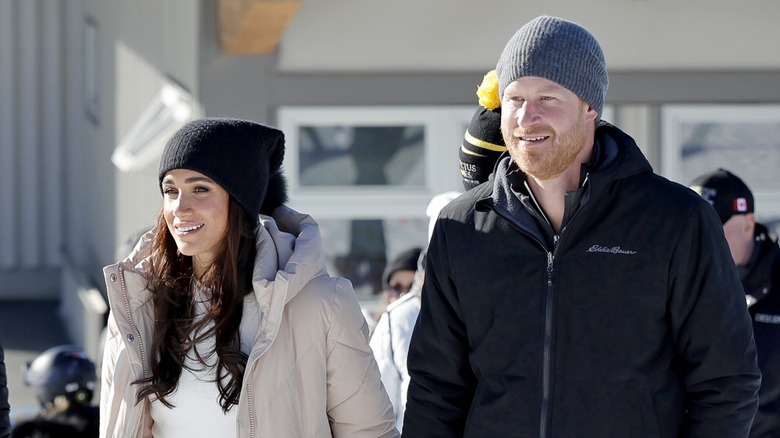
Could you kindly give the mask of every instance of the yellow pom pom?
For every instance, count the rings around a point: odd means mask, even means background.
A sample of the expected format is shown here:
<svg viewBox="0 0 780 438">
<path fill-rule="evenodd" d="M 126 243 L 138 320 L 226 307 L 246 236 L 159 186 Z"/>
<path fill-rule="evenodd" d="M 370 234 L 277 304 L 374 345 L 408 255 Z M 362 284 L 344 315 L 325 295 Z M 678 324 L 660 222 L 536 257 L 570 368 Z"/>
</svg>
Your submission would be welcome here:
<svg viewBox="0 0 780 438">
<path fill-rule="evenodd" d="M 476 93 L 479 99 L 478 101 L 480 105 L 489 110 L 493 110 L 501 106 L 498 90 L 498 78 L 495 70 L 491 70 L 483 77 L 483 81 L 478 87 Z"/>
</svg>

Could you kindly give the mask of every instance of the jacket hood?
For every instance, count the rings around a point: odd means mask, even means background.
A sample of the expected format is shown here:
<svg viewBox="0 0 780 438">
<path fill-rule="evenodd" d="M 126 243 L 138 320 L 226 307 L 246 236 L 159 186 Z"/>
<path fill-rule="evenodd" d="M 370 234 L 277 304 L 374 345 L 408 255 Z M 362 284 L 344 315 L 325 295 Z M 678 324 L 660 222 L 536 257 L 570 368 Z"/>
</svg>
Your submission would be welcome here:
<svg viewBox="0 0 780 438">
<path fill-rule="evenodd" d="M 257 243 L 257 253 L 253 276 L 253 289 L 262 314 L 261 325 L 264 329 L 261 344 L 270 344 L 275 338 L 282 320 L 285 306 L 292 299 L 313 279 L 327 274 L 322 241 L 318 224 L 308 215 L 301 214 L 284 205 L 275 209 L 272 216 L 261 215 L 259 224 L 256 229 Z"/>
<path fill-rule="evenodd" d="M 316 277 L 327 274 L 323 246 L 318 224 L 309 215 L 301 214 L 283 205 L 276 208 L 271 216 L 260 215 L 258 224 L 255 229 L 257 253 L 253 270 L 253 290 L 264 316 L 264 323 L 274 320 L 278 322 L 285 304 L 295 297 L 306 284 Z M 133 272 L 144 278 L 150 252 L 154 231 L 150 230 L 141 237 L 128 257 L 118 264 L 126 271 Z M 128 298 L 133 305 L 140 305 L 148 301 L 149 293 L 144 287 L 137 293 L 129 294 Z M 144 281 L 137 279 L 137 286 L 143 285 Z"/>
<path fill-rule="evenodd" d="M 594 154 L 591 160 L 585 167 L 590 171 L 590 175 L 598 177 L 602 175 L 606 176 L 608 180 L 622 179 L 646 172 L 653 172 L 652 167 L 643 154 L 632 137 L 608 122 L 600 121 L 595 132 Z"/>
<path fill-rule="evenodd" d="M 632 137 L 608 122 L 600 121 L 595 132 L 593 153 L 590 161 L 582 166 L 582 179 L 587 174 L 590 182 L 593 186 L 592 191 L 598 193 L 612 181 L 627 178 L 645 172 L 652 172 L 652 168 Z M 495 205 L 512 205 L 506 200 L 513 197 L 510 186 L 507 182 L 509 175 L 515 172 L 520 172 L 509 155 L 505 153 L 495 167 L 495 171 L 488 183 L 482 185 L 482 190 L 476 188 L 474 193 L 491 194 L 486 190 L 492 184 L 492 197 Z"/>
<path fill-rule="evenodd" d="M 652 173 L 652 168 L 632 138 L 621 130 L 607 122 L 601 120 L 596 128 L 592 155 L 589 161 L 581 166 L 581 187 L 576 195 L 578 205 L 582 205 L 594 197 L 598 197 L 607 192 L 609 185 L 616 181 L 644 173 Z M 534 202 L 524 185 L 525 177 L 509 155 L 505 154 L 500 157 L 488 181 L 472 189 L 462 196 L 458 203 L 472 203 L 478 211 L 483 208 L 493 208 L 520 228 L 544 241 L 552 237 L 541 229 L 540 222 L 547 220 L 542 218 L 535 219 L 530 212 L 534 211 Z"/>
<path fill-rule="evenodd" d="M 256 231 L 257 241 L 257 253 L 253 276 L 253 286 L 259 300 L 266 293 L 278 294 L 281 285 L 286 292 L 284 302 L 288 302 L 313 278 L 327 274 L 321 235 L 318 224 L 309 215 L 301 214 L 286 206 L 281 206 L 274 210 L 272 216 L 261 215 Z"/>
</svg>

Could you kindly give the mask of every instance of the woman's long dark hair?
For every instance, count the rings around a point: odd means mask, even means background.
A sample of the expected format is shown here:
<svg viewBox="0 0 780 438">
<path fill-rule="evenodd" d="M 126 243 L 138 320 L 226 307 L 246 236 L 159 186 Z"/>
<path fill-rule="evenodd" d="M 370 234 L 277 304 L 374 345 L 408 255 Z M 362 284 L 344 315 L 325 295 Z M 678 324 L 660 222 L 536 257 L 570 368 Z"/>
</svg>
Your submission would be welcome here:
<svg viewBox="0 0 780 438">
<path fill-rule="evenodd" d="M 234 199 L 230 197 L 226 235 L 220 252 L 212 264 L 198 281 L 210 291 L 210 311 L 196 323 L 193 319 L 193 272 L 192 257 L 180 254 L 173 237 L 168 230 L 162 210 L 158 214 L 150 261 L 148 284 L 154 306 L 155 320 L 151 349 L 151 374 L 135 382 L 141 385 L 137 398 L 139 402 L 144 398 L 153 395 L 167 407 L 174 407 L 165 399 L 175 391 L 184 366 L 185 355 L 198 343 L 209 336 L 215 336 L 215 351 L 218 356 L 216 380 L 220 394 L 219 403 L 225 413 L 238 402 L 248 355 L 240 352 L 239 329 L 245 296 L 252 291 L 252 275 L 255 258 L 255 247 L 254 222 Z M 205 362 L 199 353 L 196 359 Z M 211 320 L 214 326 L 206 329 Z"/>
</svg>

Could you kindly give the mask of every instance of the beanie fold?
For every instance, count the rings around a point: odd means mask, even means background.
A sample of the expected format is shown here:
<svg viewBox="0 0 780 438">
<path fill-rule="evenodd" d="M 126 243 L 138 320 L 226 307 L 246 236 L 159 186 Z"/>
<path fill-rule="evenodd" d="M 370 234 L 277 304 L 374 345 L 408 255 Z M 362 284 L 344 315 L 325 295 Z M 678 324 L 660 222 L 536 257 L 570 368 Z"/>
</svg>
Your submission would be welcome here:
<svg viewBox="0 0 780 438">
<path fill-rule="evenodd" d="M 499 79 L 499 93 L 502 98 L 506 87 L 518 78 L 529 76 L 539 77 L 553 81 L 570 90 L 601 115 L 608 86 L 608 78 L 604 56 L 600 46 L 594 37 L 587 30 L 575 23 L 559 18 L 541 15 L 519 29 L 506 45 L 495 68 Z"/>
<path fill-rule="evenodd" d="M 228 192 L 243 208 L 250 217 L 256 218 L 261 211 L 266 212 L 287 201 L 286 186 L 281 170 L 285 147 L 283 133 L 278 129 L 245 120 L 224 118 L 203 118 L 188 123 L 173 135 L 166 145 L 160 161 L 159 172 L 159 181 L 160 185 L 167 172 L 174 169 L 187 169 L 199 172 L 213 180 Z M 265 203 L 269 187 L 272 187 L 273 193 Z"/>
</svg>

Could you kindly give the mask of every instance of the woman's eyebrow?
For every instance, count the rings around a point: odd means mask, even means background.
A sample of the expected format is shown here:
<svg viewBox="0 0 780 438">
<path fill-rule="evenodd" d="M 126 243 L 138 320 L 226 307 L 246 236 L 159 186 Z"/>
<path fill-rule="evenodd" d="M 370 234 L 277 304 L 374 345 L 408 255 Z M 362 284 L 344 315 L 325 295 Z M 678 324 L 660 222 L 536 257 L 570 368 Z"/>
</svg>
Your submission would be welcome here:
<svg viewBox="0 0 780 438">
<path fill-rule="evenodd" d="M 184 183 L 204 182 L 210 183 L 214 183 L 215 182 L 211 179 L 207 177 L 203 176 L 195 176 L 197 177 L 192 177 L 185 179 Z"/>
<path fill-rule="evenodd" d="M 191 177 L 184 180 L 184 183 L 189 184 L 198 182 L 215 183 L 213 180 L 207 177 L 203 176 L 198 176 L 194 177 Z M 162 183 L 165 184 L 172 184 L 174 183 L 173 178 L 169 176 L 169 177 L 164 178 Z"/>
</svg>

